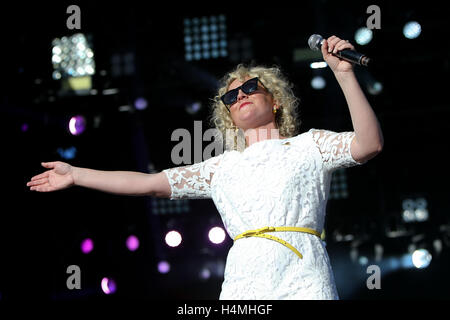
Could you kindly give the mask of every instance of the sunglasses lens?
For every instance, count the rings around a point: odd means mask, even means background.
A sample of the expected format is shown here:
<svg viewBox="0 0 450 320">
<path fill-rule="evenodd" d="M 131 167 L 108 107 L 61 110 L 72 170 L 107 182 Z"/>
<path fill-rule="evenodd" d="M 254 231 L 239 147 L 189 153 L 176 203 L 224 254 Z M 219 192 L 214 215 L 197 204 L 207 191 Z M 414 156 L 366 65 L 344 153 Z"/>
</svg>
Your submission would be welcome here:
<svg viewBox="0 0 450 320">
<path fill-rule="evenodd" d="M 238 93 L 238 91 L 234 89 L 234 90 L 229 91 L 223 95 L 222 100 L 225 103 L 223 104 L 229 105 L 233 104 L 237 99 Z"/>
<path fill-rule="evenodd" d="M 257 90 L 258 86 L 258 79 L 252 79 L 250 80 L 249 80 L 242 85 L 242 91 L 247 94 L 250 94 Z"/>
</svg>

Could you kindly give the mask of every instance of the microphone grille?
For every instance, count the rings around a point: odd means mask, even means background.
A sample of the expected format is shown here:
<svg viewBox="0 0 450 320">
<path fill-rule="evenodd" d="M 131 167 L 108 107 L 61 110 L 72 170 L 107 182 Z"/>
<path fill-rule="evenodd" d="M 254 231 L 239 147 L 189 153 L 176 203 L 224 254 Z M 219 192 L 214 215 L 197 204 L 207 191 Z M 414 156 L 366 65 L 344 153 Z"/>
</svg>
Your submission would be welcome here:
<svg viewBox="0 0 450 320">
<path fill-rule="evenodd" d="M 311 49 L 317 51 L 319 51 L 321 47 L 322 41 L 323 40 L 322 36 L 317 34 L 314 34 L 310 36 L 308 40 L 308 44 Z"/>
</svg>

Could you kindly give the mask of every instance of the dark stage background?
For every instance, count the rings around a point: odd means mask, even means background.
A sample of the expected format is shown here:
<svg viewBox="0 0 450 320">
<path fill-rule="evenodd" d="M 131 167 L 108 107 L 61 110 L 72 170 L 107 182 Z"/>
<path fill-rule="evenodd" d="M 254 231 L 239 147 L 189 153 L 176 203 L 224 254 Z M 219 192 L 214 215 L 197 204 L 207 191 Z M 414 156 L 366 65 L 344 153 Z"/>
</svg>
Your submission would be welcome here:
<svg viewBox="0 0 450 320">
<path fill-rule="evenodd" d="M 200 6 L 151 7 L 145 2 L 88 2 L 2 5 L 2 80 L 0 105 L 2 205 L 0 216 L 0 300 L 15 301 L 24 299 L 65 300 L 141 298 L 146 299 L 218 299 L 226 255 L 233 241 L 227 236 L 222 244 L 212 244 L 207 237 L 212 226 L 223 226 L 212 200 L 171 201 L 146 197 L 122 197 L 77 187 L 53 193 L 30 193 L 25 182 L 43 170 L 39 162 L 60 160 L 78 166 L 104 170 L 126 170 L 156 172 L 173 166 L 170 153 L 178 142 L 170 139 L 176 128 L 185 128 L 194 136 L 195 121 L 200 121 L 203 133 L 208 127 L 209 106 L 219 79 L 240 62 L 280 66 L 294 85 L 294 91 L 300 99 L 301 133 L 316 127 L 340 132 L 352 130 L 351 118 L 342 93 L 329 68 L 311 69 L 310 63 L 323 60 L 307 48 L 308 37 L 314 33 L 348 39 L 375 61 L 369 68 L 355 67 L 355 72 L 380 122 L 385 140 L 384 151 L 365 165 L 335 172 L 327 210 L 326 241 L 341 299 L 386 299 L 449 298 L 450 242 L 448 168 L 446 161 L 449 111 L 448 94 L 449 59 L 447 39 L 448 18 L 439 3 L 348 1 L 304 1 L 285 5 L 233 6 L 229 3 Z M 64 76 L 58 80 L 52 64 L 52 40 L 79 33 L 85 35 L 94 54 L 95 68 L 90 89 L 79 92 L 64 89 Z M 381 28 L 373 30 L 373 39 L 366 45 L 356 43 L 355 31 L 365 26 L 370 14 L 365 11 L 373 3 L 381 8 Z M 66 283 L 69 265 L 78 265 L 81 271 L 81 289 L 68 290 Z M 66 23 L 70 15 L 66 10 L 70 4 L 77 4 L 81 11 L 81 29 L 68 30 Z M 381 271 L 381 288 L 369 290 L 366 283 L 369 265 L 378 265 Z M 428 267 L 416 268 L 411 262 L 411 253 L 424 248 L 432 259 Z M 75 136 L 68 131 L 69 120 L 76 115 L 84 116 L 85 132 Z M 421 34 L 415 39 L 404 38 L 403 27 L 410 20 L 421 24 Z M 180 246 L 171 249 L 164 240 L 168 230 L 177 230 L 184 237 Z M 131 234 L 140 241 L 137 250 L 131 252 L 124 243 Z M 85 255 L 79 248 L 85 238 L 93 239 L 94 249 Z M 312 88 L 311 79 L 320 75 L 327 85 L 321 89 Z M 195 50 L 194 18 L 198 18 L 199 51 Z M 160 273 L 157 266 L 163 260 L 170 265 L 170 272 Z M 103 291 L 101 284 L 104 277 L 112 279 Z M 205 33 L 209 47 L 202 48 Z M 114 290 L 112 280 L 117 290 L 109 295 L 104 290 Z"/>
</svg>

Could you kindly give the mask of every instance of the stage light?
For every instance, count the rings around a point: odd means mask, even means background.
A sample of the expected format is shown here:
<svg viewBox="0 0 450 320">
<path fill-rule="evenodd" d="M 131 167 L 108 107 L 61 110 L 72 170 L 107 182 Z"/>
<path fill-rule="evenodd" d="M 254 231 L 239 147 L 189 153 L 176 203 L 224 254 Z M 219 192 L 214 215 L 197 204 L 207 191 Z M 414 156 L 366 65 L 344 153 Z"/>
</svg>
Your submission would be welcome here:
<svg viewBox="0 0 450 320">
<path fill-rule="evenodd" d="M 416 219 L 418 222 L 427 221 L 429 216 L 427 207 L 428 203 L 426 199 L 422 197 L 416 199 L 416 204 L 415 213 Z"/>
<path fill-rule="evenodd" d="M 103 95 L 115 95 L 119 93 L 120 92 L 118 88 L 111 88 L 107 89 L 104 89 L 102 92 Z"/>
<path fill-rule="evenodd" d="M 375 261 L 378 262 L 382 260 L 383 255 L 384 251 L 384 247 L 380 244 L 375 244 L 374 247 L 375 257 Z"/>
<path fill-rule="evenodd" d="M 369 94 L 373 95 L 377 95 L 382 92 L 383 88 L 383 86 L 380 82 L 376 81 L 374 82 L 372 82 L 367 85 L 367 89 L 369 93 Z"/>
<path fill-rule="evenodd" d="M 171 247 L 176 247 L 180 245 L 182 241 L 182 237 L 180 233 L 174 230 L 170 231 L 166 234 L 165 239 L 166 244 Z"/>
<path fill-rule="evenodd" d="M 81 250 L 84 254 L 87 254 L 91 252 L 94 248 L 94 243 L 92 239 L 91 238 L 87 238 L 82 241 L 80 246 Z"/>
<path fill-rule="evenodd" d="M 415 216 L 414 211 L 410 210 L 404 210 L 402 213 L 402 217 L 404 222 L 408 223 L 416 221 L 415 220 Z"/>
<path fill-rule="evenodd" d="M 73 116 L 69 121 L 69 126 L 68 124 L 69 132 L 73 135 L 79 135 L 84 132 L 84 131 L 86 127 L 86 121 L 84 117 L 80 115 L 76 115 L 78 116 Z"/>
<path fill-rule="evenodd" d="M 373 31 L 365 27 L 362 27 L 357 30 L 354 37 L 357 44 L 362 45 L 366 45 L 371 41 L 373 37 Z"/>
<path fill-rule="evenodd" d="M 311 81 L 311 85 L 313 89 L 320 90 L 326 87 L 326 83 L 325 79 L 321 76 L 315 76 Z"/>
<path fill-rule="evenodd" d="M 217 244 L 218 244 L 222 243 L 225 239 L 226 235 L 224 230 L 220 227 L 215 227 L 211 228 L 208 234 L 209 239 L 212 243 Z"/>
<path fill-rule="evenodd" d="M 424 197 L 420 197 L 415 199 L 407 198 L 402 201 L 402 217 L 403 221 L 407 223 L 418 222 L 423 222 L 429 220 L 428 203 Z"/>
<path fill-rule="evenodd" d="M 134 105 L 137 110 L 145 110 L 147 108 L 148 104 L 147 100 L 144 98 L 140 97 L 135 100 Z"/>
<path fill-rule="evenodd" d="M 23 123 L 21 126 L 21 131 L 24 132 L 28 131 L 29 127 L 30 126 L 26 123 Z"/>
<path fill-rule="evenodd" d="M 158 267 L 158 272 L 165 274 L 169 272 L 171 267 L 170 266 L 169 262 L 165 261 L 160 261 L 158 264 L 157 269 Z"/>
<path fill-rule="evenodd" d="M 226 18 L 223 14 L 218 16 L 215 16 L 189 19 L 189 18 L 184 19 L 184 32 L 185 54 L 185 60 L 188 61 L 205 59 L 207 60 L 213 58 L 226 57 L 228 54 L 227 50 L 226 29 Z"/>
<path fill-rule="evenodd" d="M 423 248 L 419 249 L 415 249 L 416 246 L 413 244 L 408 247 L 408 253 L 397 256 L 392 256 L 382 259 L 382 261 L 377 262 L 385 273 L 386 272 L 396 271 L 400 269 L 422 269 L 426 268 L 430 265 L 432 258 L 431 253 L 427 250 Z"/>
<path fill-rule="evenodd" d="M 94 54 L 88 43 L 88 42 L 84 34 L 78 33 L 69 37 L 55 38 L 52 42 L 52 61 L 54 70 L 53 77 L 56 80 L 62 77 L 78 77 L 89 76 L 95 74 L 95 69 Z"/>
<path fill-rule="evenodd" d="M 368 264 L 368 260 L 369 261 L 367 257 L 365 256 L 360 256 L 358 259 L 359 264 L 363 266 Z"/>
<path fill-rule="evenodd" d="M 403 32 L 404 36 L 408 39 L 414 39 L 418 37 L 421 33 L 421 25 L 416 21 L 410 21 L 404 25 Z"/>
<path fill-rule="evenodd" d="M 201 270 L 199 275 L 200 279 L 205 280 L 209 279 L 211 276 L 211 271 L 207 268 L 206 267 Z"/>
<path fill-rule="evenodd" d="M 197 113 L 201 110 L 202 106 L 202 103 L 199 101 L 195 101 L 197 102 L 190 103 L 186 105 L 185 109 L 188 114 L 192 114 L 192 115 Z"/>
<path fill-rule="evenodd" d="M 104 277 L 101 281 L 101 288 L 104 293 L 108 295 L 111 294 L 115 293 L 117 288 L 116 284 L 114 280 L 107 277 Z"/>
<path fill-rule="evenodd" d="M 198 272 L 198 277 L 202 280 L 207 280 L 211 278 L 219 278 L 223 277 L 224 272 L 225 264 L 223 260 L 219 259 L 220 260 L 209 260 L 206 262 L 204 262 Z"/>
<path fill-rule="evenodd" d="M 427 209 L 419 208 L 415 210 L 415 215 L 416 221 L 420 222 L 427 221 L 429 216 L 428 211 Z"/>
<path fill-rule="evenodd" d="M 126 244 L 127 248 L 131 251 L 136 251 L 139 247 L 140 243 L 138 238 L 134 235 L 130 235 L 126 240 Z"/>
<path fill-rule="evenodd" d="M 318 62 L 313 62 L 310 64 L 310 68 L 312 69 L 316 69 L 325 68 L 328 66 L 326 62 L 325 61 L 322 61 Z"/>
<path fill-rule="evenodd" d="M 129 105 L 121 105 L 123 106 L 119 106 L 118 109 L 119 112 L 132 112 L 133 110 L 131 106 Z"/>
<path fill-rule="evenodd" d="M 412 257 L 412 262 L 415 267 L 420 269 L 428 267 L 432 259 L 432 255 L 425 249 L 418 249 L 413 252 Z"/>
<path fill-rule="evenodd" d="M 56 150 L 60 157 L 66 160 L 71 160 L 75 158 L 77 150 L 76 147 L 73 146 L 66 149 L 60 148 L 59 148 Z"/>
<path fill-rule="evenodd" d="M 439 255 L 441 252 L 443 248 L 443 244 L 441 240 L 439 239 L 435 239 L 433 242 L 433 247 L 436 254 Z"/>
</svg>

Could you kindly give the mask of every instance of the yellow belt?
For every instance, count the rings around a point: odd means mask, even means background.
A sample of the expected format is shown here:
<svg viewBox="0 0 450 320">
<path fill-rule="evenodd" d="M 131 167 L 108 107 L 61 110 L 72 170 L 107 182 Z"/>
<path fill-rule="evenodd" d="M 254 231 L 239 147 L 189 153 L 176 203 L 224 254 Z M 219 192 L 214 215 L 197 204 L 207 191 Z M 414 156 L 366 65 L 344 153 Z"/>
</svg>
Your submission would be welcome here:
<svg viewBox="0 0 450 320">
<path fill-rule="evenodd" d="M 267 232 L 277 232 L 290 231 L 307 233 L 315 235 L 321 238 L 321 233 L 313 229 L 300 227 L 266 227 L 258 229 L 247 231 L 235 237 L 234 240 L 235 241 L 242 238 L 249 237 L 258 237 L 270 239 L 280 243 L 284 245 L 290 249 L 298 256 L 302 259 L 303 257 L 301 253 L 297 249 L 287 242 L 279 238 L 272 235 L 264 234 Z"/>
</svg>

